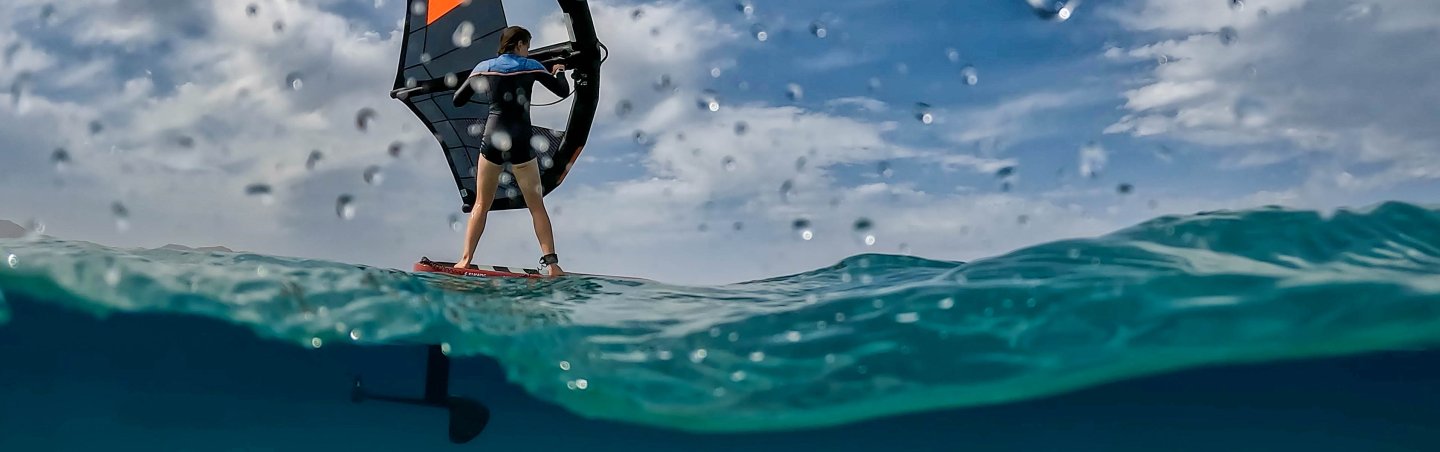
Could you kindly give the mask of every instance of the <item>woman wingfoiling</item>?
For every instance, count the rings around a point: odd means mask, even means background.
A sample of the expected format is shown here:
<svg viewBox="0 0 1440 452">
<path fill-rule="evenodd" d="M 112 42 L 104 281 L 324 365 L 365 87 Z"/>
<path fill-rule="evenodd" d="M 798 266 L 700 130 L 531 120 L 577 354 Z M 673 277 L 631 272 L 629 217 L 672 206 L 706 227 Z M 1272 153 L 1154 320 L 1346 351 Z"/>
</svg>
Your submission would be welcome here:
<svg viewBox="0 0 1440 452">
<path fill-rule="evenodd" d="M 523 27 L 511 26 L 502 31 L 497 57 L 479 62 L 452 99 L 456 108 L 466 104 L 478 93 L 488 94 L 490 103 L 489 112 L 483 130 L 483 144 L 476 174 L 476 201 L 468 223 L 462 255 L 455 268 L 469 268 L 486 223 L 487 216 L 499 186 L 500 175 L 508 164 L 531 216 L 536 236 L 541 248 L 541 262 L 551 276 L 562 276 L 563 272 L 558 263 L 551 222 L 543 201 L 544 191 L 535 154 L 537 150 L 532 148 L 532 124 L 529 111 L 532 88 L 537 81 L 562 99 L 571 93 L 562 65 L 555 65 L 552 71 L 546 71 L 541 62 L 529 58 L 531 34 Z"/>
</svg>

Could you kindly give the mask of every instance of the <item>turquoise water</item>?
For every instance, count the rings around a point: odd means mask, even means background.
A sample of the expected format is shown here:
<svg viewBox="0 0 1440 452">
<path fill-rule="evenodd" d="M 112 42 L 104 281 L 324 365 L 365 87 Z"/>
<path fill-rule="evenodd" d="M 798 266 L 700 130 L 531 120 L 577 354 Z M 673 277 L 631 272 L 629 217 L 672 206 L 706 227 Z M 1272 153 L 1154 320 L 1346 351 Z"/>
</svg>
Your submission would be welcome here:
<svg viewBox="0 0 1440 452">
<path fill-rule="evenodd" d="M 1105 236 L 1048 243 L 965 264 L 892 255 L 859 255 L 815 271 L 758 281 L 701 287 L 596 277 L 574 277 L 543 281 L 467 279 L 302 259 L 239 253 L 120 249 L 41 237 L 0 241 L 0 293 L 100 315 L 126 311 L 207 316 L 298 347 L 442 343 L 452 356 L 485 355 L 499 361 L 509 379 L 533 395 L 587 417 L 695 431 L 742 432 L 828 426 L 904 413 L 1019 401 L 1188 367 L 1422 348 L 1440 340 L 1440 209 L 1390 202 L 1368 209 L 1321 213 L 1277 208 L 1158 218 Z"/>
</svg>

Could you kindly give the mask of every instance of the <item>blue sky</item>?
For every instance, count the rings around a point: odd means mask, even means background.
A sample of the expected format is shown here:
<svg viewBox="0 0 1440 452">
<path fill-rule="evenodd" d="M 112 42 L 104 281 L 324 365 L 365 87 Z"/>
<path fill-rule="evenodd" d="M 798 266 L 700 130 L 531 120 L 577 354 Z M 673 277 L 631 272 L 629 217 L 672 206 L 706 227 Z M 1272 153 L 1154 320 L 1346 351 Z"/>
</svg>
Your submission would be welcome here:
<svg viewBox="0 0 1440 452">
<path fill-rule="evenodd" d="M 1360 207 L 1389 199 L 1424 203 L 1437 196 L 1440 87 L 1433 75 L 1440 52 L 1429 45 L 1440 32 L 1440 4 L 1422 0 L 1251 0 L 1237 8 L 1228 0 L 1122 0 L 1076 4 L 1068 21 L 1042 20 L 1026 0 L 918 1 L 805 1 L 750 1 L 750 15 L 735 1 L 591 1 L 602 38 L 613 52 L 603 74 L 600 115 L 581 164 L 549 200 L 566 269 L 702 283 L 730 282 L 816 268 L 860 252 L 904 252 L 937 259 L 971 260 L 1050 240 L 1106 233 L 1158 215 L 1275 204 L 1299 208 Z M 403 105 L 389 98 L 404 6 L 399 0 L 255 0 L 256 16 L 246 15 L 247 2 L 137 0 L 13 1 L 0 5 L 0 87 L 0 142 L 0 218 L 43 222 L 50 234 L 121 246 L 224 245 L 252 251 L 405 268 L 421 255 L 449 259 L 458 253 L 460 234 L 450 228 L 459 203 L 439 149 Z M 524 266 L 539 257 L 526 214 L 497 212 L 476 260 Z M 531 27 L 542 45 L 565 37 L 553 3 L 508 1 L 510 23 Z M 569 102 L 536 112 L 541 125 L 561 125 Z M 356 199 L 354 219 L 336 217 L 335 200 L 344 193 Z M 378 112 L 374 125 L 361 132 L 353 124 L 362 107 Z M 269 203 L 244 192 L 257 182 L 273 187 Z M 50 159 L 62 146 L 74 160 L 60 173 Z M 715 113 L 696 106 L 709 89 L 723 106 Z M 127 228 L 117 228 L 111 208 L 118 201 L 128 210 Z M 872 222 L 873 246 L 852 228 L 860 218 Z M 380 185 L 366 184 L 361 175 L 372 165 L 383 171 Z M 806 219 L 813 237 L 803 241 L 792 224 Z M 312 170 L 303 165 L 312 149 L 326 155 Z M 918 120 L 918 103 L 929 104 L 930 124 Z M 399 159 L 385 153 L 397 141 L 406 150 Z M 964 67 L 973 67 L 979 82 L 965 84 Z M 303 79 L 299 90 L 285 83 L 292 73 Z M 635 106 L 627 115 L 616 112 L 622 100 Z"/>
</svg>

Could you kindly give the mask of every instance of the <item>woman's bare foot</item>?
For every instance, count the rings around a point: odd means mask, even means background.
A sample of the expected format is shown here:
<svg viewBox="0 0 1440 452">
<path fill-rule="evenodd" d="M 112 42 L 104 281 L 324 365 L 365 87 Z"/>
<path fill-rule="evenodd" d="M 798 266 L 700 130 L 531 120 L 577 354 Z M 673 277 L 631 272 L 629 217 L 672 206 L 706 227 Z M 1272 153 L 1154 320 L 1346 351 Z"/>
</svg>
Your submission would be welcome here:
<svg viewBox="0 0 1440 452">
<path fill-rule="evenodd" d="M 471 258 L 463 258 L 455 264 L 453 268 L 462 269 L 468 269 L 471 264 Z"/>
<path fill-rule="evenodd" d="M 556 264 L 552 264 L 547 267 L 548 272 L 550 277 L 556 277 L 565 276 L 565 274 L 561 268 Z"/>
</svg>

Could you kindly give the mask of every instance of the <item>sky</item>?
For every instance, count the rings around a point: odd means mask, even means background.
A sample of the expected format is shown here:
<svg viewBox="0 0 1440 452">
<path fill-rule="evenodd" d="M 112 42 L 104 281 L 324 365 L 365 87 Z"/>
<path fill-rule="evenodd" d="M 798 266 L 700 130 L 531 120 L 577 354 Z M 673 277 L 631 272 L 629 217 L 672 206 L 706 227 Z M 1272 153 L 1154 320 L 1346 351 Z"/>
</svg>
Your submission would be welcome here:
<svg viewBox="0 0 1440 452">
<path fill-rule="evenodd" d="M 1304 209 L 1361 208 L 1389 200 L 1428 204 L 1440 191 L 1439 50 L 1440 4 L 1431 0 L 1123 0 L 1071 2 L 1059 21 L 1051 4 L 1037 0 L 863 0 L 643 1 L 591 0 L 600 38 L 612 53 L 601 72 L 602 97 L 590 143 L 563 186 L 548 197 L 563 266 L 569 271 L 646 277 L 673 283 L 722 284 L 806 271 L 864 252 L 970 262 L 1047 241 L 1106 234 L 1159 216 L 1276 205 Z M 245 251 L 406 269 L 421 256 L 452 261 L 461 251 L 459 199 L 439 146 L 403 104 L 390 98 L 406 5 L 401 0 L 7 0 L 0 5 L 0 173 L 0 218 L 44 227 L 45 234 L 123 247 L 223 245 Z M 525 211 L 493 212 L 475 262 L 532 267 L 541 255 Z M 545 1 L 509 1 L 506 18 L 535 32 L 536 47 L 569 39 L 556 5 Z M 570 105 L 534 109 L 538 125 L 561 129 Z M 362 129 L 357 114 L 367 108 L 376 114 Z"/>
</svg>

